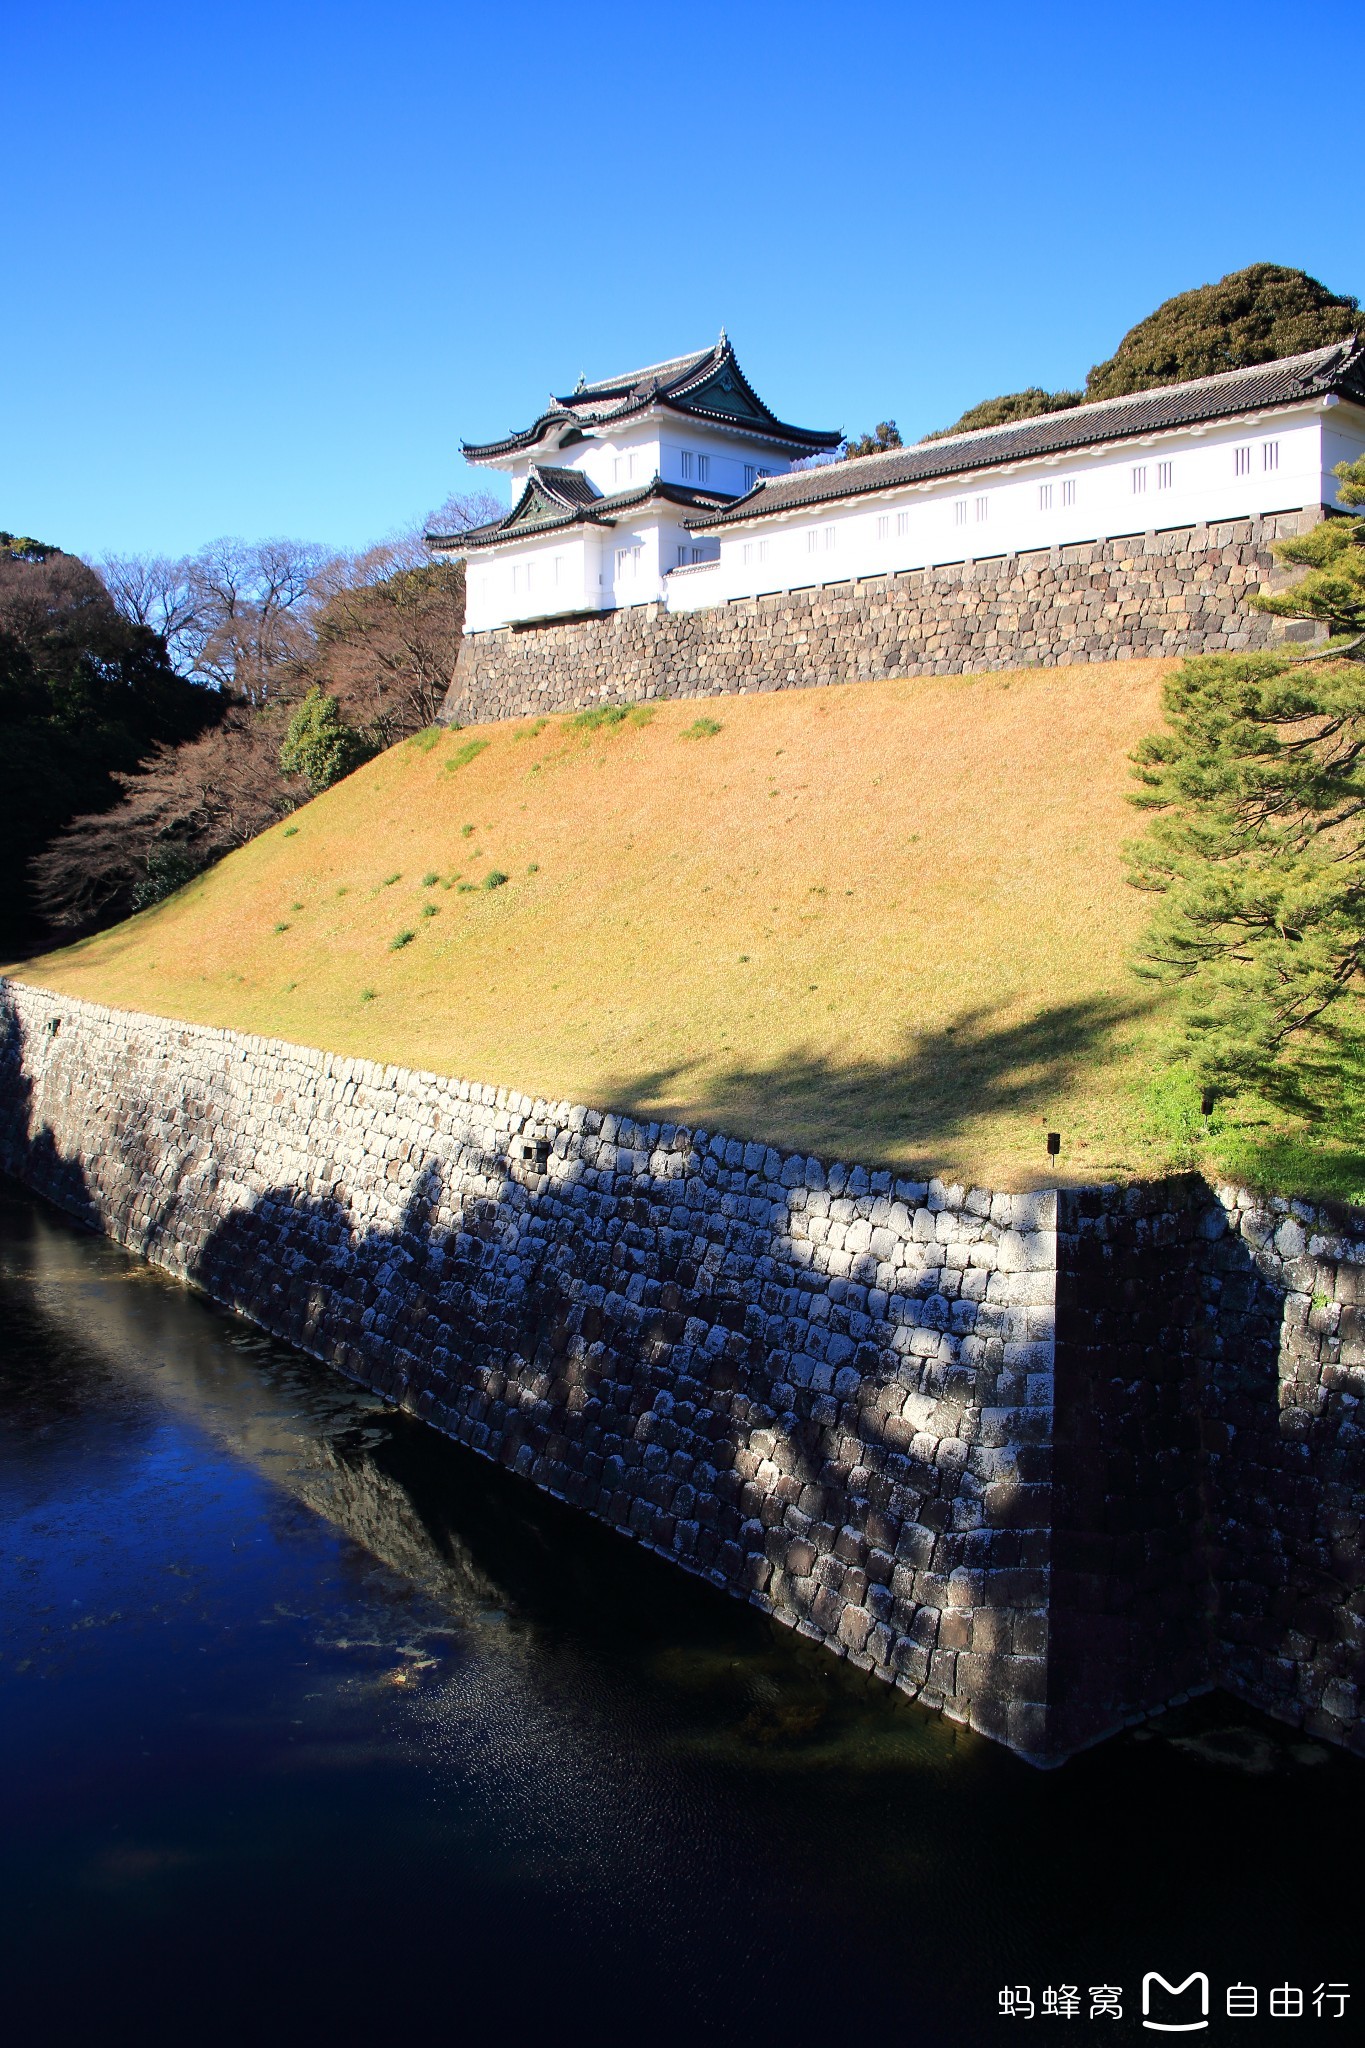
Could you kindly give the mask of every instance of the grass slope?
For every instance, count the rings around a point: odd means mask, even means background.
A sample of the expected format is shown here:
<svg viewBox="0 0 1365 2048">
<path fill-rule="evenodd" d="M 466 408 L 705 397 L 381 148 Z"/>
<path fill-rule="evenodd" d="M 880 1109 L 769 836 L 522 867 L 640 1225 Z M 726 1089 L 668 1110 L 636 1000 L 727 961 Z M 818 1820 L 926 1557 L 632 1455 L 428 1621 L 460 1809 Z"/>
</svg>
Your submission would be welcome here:
<svg viewBox="0 0 1365 2048">
<path fill-rule="evenodd" d="M 1155 1059 L 1153 997 L 1128 966 L 1147 905 L 1123 880 L 1118 848 L 1139 826 L 1126 800 L 1129 749 L 1159 718 L 1160 662 L 899 681 L 659 705 L 591 725 L 567 716 L 423 735 L 380 758 L 154 910 L 19 970 L 25 978 L 83 997 L 761 1138 L 776 1144 L 1008 1187 L 1049 1180 L 1046 1129 L 1063 1132 L 1062 1172 L 1116 1176 L 1162 1163 L 1137 1101 Z"/>
</svg>

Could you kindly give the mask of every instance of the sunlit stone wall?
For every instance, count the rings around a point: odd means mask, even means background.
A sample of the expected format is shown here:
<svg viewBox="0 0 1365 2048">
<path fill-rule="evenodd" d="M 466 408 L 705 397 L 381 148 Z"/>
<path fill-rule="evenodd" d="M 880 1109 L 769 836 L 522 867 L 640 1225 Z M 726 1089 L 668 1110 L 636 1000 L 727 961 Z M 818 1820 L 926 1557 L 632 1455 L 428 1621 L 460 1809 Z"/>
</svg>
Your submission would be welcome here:
<svg viewBox="0 0 1365 2048">
<path fill-rule="evenodd" d="M 1252 648 L 1315 632 L 1249 610 L 1249 593 L 1290 579 L 1273 561 L 1272 543 L 1313 525 L 1322 508 L 1212 526 L 1181 528 L 839 582 L 737 600 L 691 613 L 670 613 L 657 604 L 623 608 L 597 617 L 469 634 L 462 645 L 442 716 L 467 723 L 597 704 L 829 685 L 869 678 L 930 675 Z"/>
<path fill-rule="evenodd" d="M 1056 1759 L 1191 1689 L 1219 1681 L 1285 1719 L 1365 1750 L 1359 1711 L 1365 1595 L 1360 1399 L 1365 1393 L 1365 1219 L 1212 1191 L 1194 1177 L 1140 1188 L 1010 1194 L 921 1182 L 492 1088 L 84 1004 L 11 983 L 0 989 L 0 1164 L 65 1209 L 488 1456 L 915 1696 L 1039 1761 Z"/>
</svg>

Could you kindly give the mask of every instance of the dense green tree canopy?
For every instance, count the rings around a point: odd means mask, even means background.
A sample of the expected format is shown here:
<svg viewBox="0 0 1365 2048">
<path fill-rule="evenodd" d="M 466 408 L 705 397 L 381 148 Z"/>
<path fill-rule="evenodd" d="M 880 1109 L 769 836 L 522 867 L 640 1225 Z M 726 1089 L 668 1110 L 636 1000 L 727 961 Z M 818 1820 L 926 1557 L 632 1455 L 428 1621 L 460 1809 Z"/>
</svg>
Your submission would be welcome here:
<svg viewBox="0 0 1365 2048">
<path fill-rule="evenodd" d="M 1089 370 L 1084 391 L 1048 392 L 1037 387 L 982 402 L 938 434 L 964 432 L 1279 359 L 1347 339 L 1362 328 L 1358 299 L 1333 293 L 1302 270 L 1260 262 L 1204 286 L 1173 296 L 1126 333 L 1112 356 Z"/>
</svg>

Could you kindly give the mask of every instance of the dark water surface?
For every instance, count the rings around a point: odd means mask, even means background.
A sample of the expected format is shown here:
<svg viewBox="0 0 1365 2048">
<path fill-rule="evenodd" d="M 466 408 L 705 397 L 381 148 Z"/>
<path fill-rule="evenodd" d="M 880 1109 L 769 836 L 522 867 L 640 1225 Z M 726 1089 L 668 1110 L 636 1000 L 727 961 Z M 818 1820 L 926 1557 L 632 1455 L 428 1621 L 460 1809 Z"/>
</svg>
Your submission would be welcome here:
<svg viewBox="0 0 1365 2048">
<path fill-rule="evenodd" d="M 1066 2037 L 1150 2040 L 1135 2018 L 1142 1972 L 1208 1974 L 1260 1986 L 1349 1981 L 1359 1949 L 1359 1863 L 1365 1767 L 1219 1699 L 1200 1702 L 1048 1774 L 1039 1774 L 568 1511 L 0 1185 L 0 1989 L 8 2039 L 41 2042 L 638 2041 L 975 2043 L 1058 2023 L 999 2017 L 1001 1985 L 1077 1985 L 1083 2006 Z M 1123 2020 L 1088 2017 L 1089 1986 L 1123 1987 Z M 1284 2028 L 1215 2018 L 1209 2036 L 1283 2034 Z M 1362 1982 L 1340 2039 L 1365 2009 Z"/>
</svg>

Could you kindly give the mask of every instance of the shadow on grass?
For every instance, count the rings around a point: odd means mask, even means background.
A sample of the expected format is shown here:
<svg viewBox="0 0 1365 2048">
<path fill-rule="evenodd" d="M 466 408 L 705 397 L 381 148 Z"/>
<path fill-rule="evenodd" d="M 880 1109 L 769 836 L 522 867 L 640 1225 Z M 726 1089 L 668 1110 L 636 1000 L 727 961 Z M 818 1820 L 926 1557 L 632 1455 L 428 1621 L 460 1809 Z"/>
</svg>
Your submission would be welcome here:
<svg viewBox="0 0 1365 2048">
<path fill-rule="evenodd" d="M 940 1167 L 944 1143 L 994 1116 L 1011 1115 L 1048 1120 L 1080 1077 L 1110 1065 L 1126 1051 L 1125 1030 L 1150 1011 L 1151 999 L 1097 997 L 1048 1006 L 1023 1019 L 1003 1020 L 1000 1005 L 966 1007 L 941 1028 L 905 1033 L 895 1057 L 841 1060 L 825 1052 L 797 1051 L 773 1062 L 716 1067 L 701 1056 L 640 1072 L 615 1075 L 606 1083 L 606 1098 L 637 1114 L 660 1117 L 700 1102 L 718 1125 L 735 1134 L 844 1154 L 896 1147 L 898 1158 L 931 1174 Z"/>
</svg>

